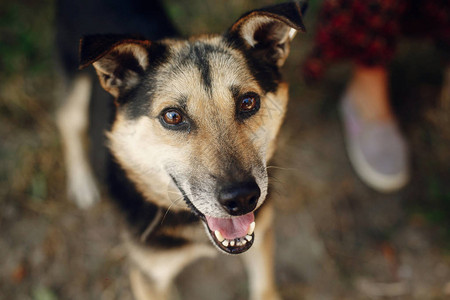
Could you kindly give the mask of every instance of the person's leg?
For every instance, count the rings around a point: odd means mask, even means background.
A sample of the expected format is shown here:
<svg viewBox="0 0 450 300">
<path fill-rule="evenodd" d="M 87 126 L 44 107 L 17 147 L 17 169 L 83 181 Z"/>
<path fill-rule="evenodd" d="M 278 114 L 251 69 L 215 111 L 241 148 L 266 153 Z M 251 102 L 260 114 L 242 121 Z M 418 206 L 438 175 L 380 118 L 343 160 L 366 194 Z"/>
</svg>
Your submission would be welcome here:
<svg viewBox="0 0 450 300">
<path fill-rule="evenodd" d="M 382 67 L 375 67 L 357 66 L 354 68 L 353 77 L 347 87 L 347 95 L 351 96 L 353 104 L 363 118 L 367 120 L 389 121 L 394 118 L 391 108 L 388 93 L 388 76 L 386 68 Z"/>
<path fill-rule="evenodd" d="M 382 192 L 392 192 L 404 186 L 408 179 L 408 167 L 407 148 L 403 138 L 396 124 L 395 118 L 390 105 L 388 87 L 388 75 L 385 67 L 390 61 L 394 54 L 396 41 L 400 33 L 400 17 L 406 8 L 408 2 L 404 0 L 394 0 L 390 1 L 378 0 L 325 0 L 320 13 L 314 48 L 306 60 L 303 69 L 304 76 L 307 81 L 313 81 L 321 78 L 324 73 L 326 67 L 337 61 L 348 59 L 353 61 L 356 65 L 352 77 L 342 98 L 341 109 L 343 119 L 349 157 L 356 172 L 365 183 L 375 189 Z"/>
<path fill-rule="evenodd" d="M 408 150 L 404 139 L 397 125 L 396 120 L 391 108 L 388 90 L 388 77 L 387 70 L 383 67 L 374 67 L 356 66 L 352 78 L 342 99 L 341 106 L 341 116 L 343 120 L 348 154 L 353 167 L 361 179 L 369 186 L 380 192 L 393 192 L 403 187 L 407 182 L 409 177 L 408 162 Z"/>
</svg>

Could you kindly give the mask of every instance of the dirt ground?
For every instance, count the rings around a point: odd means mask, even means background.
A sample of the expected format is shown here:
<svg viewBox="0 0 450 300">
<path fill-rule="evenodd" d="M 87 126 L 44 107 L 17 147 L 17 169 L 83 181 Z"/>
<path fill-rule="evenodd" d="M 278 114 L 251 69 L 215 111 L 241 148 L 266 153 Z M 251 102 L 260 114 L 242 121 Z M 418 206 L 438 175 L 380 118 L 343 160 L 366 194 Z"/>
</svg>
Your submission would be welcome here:
<svg viewBox="0 0 450 300">
<path fill-rule="evenodd" d="M 370 190 L 353 173 L 346 156 L 337 109 L 338 100 L 350 75 L 350 66 L 344 63 L 332 66 L 325 80 L 318 85 L 305 85 L 299 74 L 300 66 L 311 44 L 319 1 L 313 1 L 306 23 L 310 33 L 297 36 L 285 69 L 285 76 L 292 88 L 288 114 L 279 139 L 279 150 L 272 164 L 272 187 L 277 210 L 275 226 L 276 234 L 276 277 L 279 290 L 284 299 L 450 299 L 450 71 L 446 82 L 444 75 L 445 63 L 440 52 L 430 42 L 406 40 L 399 45 L 398 54 L 390 67 L 392 100 L 401 126 L 409 142 L 411 151 L 412 180 L 405 189 L 395 194 L 383 195 Z M 54 112 L 58 102 L 55 96 L 58 75 L 54 70 L 53 27 L 54 0 L 0 1 L 0 299 L 22 300 L 89 299 L 132 299 L 127 275 L 128 263 L 119 235 L 119 221 L 105 194 L 101 203 L 88 210 L 81 210 L 66 198 L 64 167 L 60 142 L 54 122 Z M 248 299 L 247 282 L 244 270 L 238 258 L 219 254 L 216 259 L 201 260 L 188 267 L 177 279 L 178 299 Z M 166 5 L 175 22 L 185 33 L 222 31 L 244 11 L 270 3 L 270 1 L 193 1 L 169 0 Z"/>
</svg>

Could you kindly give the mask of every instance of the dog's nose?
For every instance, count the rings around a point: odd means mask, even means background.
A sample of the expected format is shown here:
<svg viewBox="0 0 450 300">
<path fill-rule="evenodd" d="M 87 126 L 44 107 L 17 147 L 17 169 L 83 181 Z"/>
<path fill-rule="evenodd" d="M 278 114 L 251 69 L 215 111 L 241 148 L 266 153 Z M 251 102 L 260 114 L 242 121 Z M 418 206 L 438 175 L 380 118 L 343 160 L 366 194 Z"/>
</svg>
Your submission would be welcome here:
<svg viewBox="0 0 450 300">
<path fill-rule="evenodd" d="M 256 182 L 252 181 L 248 182 L 236 184 L 223 188 L 219 193 L 218 199 L 221 205 L 229 214 L 234 216 L 247 214 L 255 209 L 260 195 L 260 190 Z"/>
</svg>

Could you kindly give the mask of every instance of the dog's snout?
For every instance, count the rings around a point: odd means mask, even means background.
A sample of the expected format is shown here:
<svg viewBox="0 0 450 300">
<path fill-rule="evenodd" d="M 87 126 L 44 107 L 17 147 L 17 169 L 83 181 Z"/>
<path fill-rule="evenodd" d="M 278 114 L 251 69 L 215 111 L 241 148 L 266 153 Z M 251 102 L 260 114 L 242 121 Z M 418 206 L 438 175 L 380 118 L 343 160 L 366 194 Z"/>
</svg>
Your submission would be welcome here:
<svg viewBox="0 0 450 300">
<path fill-rule="evenodd" d="M 260 195 L 260 190 L 258 186 L 254 180 L 250 182 L 235 184 L 224 188 L 219 192 L 218 199 L 220 204 L 229 214 L 234 216 L 247 214 L 255 209 Z"/>
</svg>

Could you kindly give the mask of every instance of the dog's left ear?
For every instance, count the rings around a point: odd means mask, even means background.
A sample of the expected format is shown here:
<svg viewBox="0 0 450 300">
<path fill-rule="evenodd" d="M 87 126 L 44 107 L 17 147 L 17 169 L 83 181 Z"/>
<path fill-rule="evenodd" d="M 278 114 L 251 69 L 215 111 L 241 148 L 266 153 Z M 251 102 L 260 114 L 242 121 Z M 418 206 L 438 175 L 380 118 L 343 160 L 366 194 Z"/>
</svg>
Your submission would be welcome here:
<svg viewBox="0 0 450 300">
<path fill-rule="evenodd" d="M 84 68 L 92 64 L 95 68 L 99 78 L 102 87 L 116 98 L 120 95 L 125 93 L 135 87 L 139 81 L 139 77 L 144 73 L 147 68 L 149 63 L 148 59 L 151 42 L 147 40 L 134 37 L 119 35 L 94 35 L 84 37 L 80 42 L 80 69 Z"/>
<path fill-rule="evenodd" d="M 289 53 L 289 44 L 294 37 L 297 31 L 305 32 L 305 27 L 303 23 L 302 16 L 306 9 L 306 2 L 289 2 L 268 7 L 248 12 L 235 22 L 226 34 L 228 40 L 232 43 L 238 42 L 238 45 L 243 45 L 246 50 L 252 51 L 252 55 L 261 56 L 258 58 L 266 60 L 279 67 L 283 65 Z"/>
</svg>

